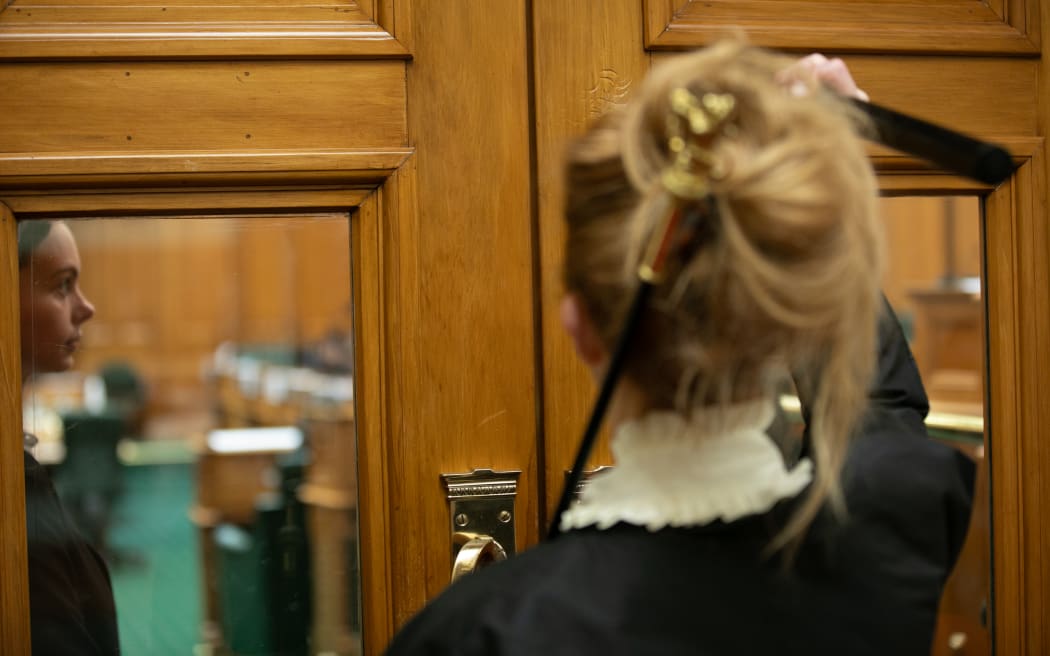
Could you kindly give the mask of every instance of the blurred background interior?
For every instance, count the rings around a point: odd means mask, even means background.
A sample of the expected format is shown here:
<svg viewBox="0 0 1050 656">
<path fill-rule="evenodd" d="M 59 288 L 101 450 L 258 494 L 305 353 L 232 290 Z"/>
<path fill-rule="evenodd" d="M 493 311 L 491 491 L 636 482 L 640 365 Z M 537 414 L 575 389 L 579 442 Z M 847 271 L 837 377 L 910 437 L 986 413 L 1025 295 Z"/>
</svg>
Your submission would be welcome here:
<svg viewBox="0 0 1050 656">
<path fill-rule="evenodd" d="M 89 219 L 68 221 L 81 249 L 83 289 L 99 311 L 85 327 L 75 370 L 35 379 L 24 393 L 24 427 L 40 439 L 34 455 L 52 470 L 57 488 L 73 518 L 110 564 L 124 653 L 161 655 L 226 651 L 239 654 L 308 653 L 354 654 L 360 649 L 355 516 L 356 492 L 349 218 L 345 213 L 305 217 L 253 216 L 226 218 Z"/>
<path fill-rule="evenodd" d="M 34 380 L 24 395 L 25 428 L 41 438 L 34 455 L 51 470 L 68 510 L 111 565 L 123 647 L 127 654 L 355 654 L 361 651 L 357 545 L 350 216 L 336 213 L 297 217 L 86 219 L 68 221 L 82 252 L 82 286 L 98 312 L 86 326 L 75 370 Z M 981 295 L 981 209 L 978 197 L 911 197 L 883 199 L 890 248 L 885 290 L 909 338 L 932 402 L 931 433 L 984 463 L 984 305 Z M 945 594 L 938 645 L 963 635 L 970 653 L 988 653 L 988 630 L 978 618 L 986 616 L 990 571 L 986 471 L 981 467 L 974 525 L 960 565 Z M 782 401 L 790 416 L 798 406 L 788 396 Z"/>
</svg>

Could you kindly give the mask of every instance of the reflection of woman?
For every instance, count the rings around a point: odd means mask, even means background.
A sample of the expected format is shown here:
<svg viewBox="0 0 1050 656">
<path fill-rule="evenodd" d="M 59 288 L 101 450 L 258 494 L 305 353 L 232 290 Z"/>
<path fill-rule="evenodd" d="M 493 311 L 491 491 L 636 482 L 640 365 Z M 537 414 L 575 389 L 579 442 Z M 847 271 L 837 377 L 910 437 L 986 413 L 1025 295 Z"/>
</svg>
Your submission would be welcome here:
<svg viewBox="0 0 1050 656">
<path fill-rule="evenodd" d="M 656 66 L 632 103 L 601 120 L 570 148 L 567 183 L 566 298 L 561 315 L 582 359 L 600 376 L 627 312 L 635 273 L 666 216 L 693 218 L 694 249 L 672 262 L 643 317 L 610 412 L 616 468 L 594 479 L 563 519 L 561 537 L 458 582 L 407 625 L 391 645 L 390 654 L 929 654 L 940 591 L 964 535 L 970 493 L 952 452 L 924 438 L 925 395 L 903 340 L 879 298 L 880 242 L 875 179 L 845 105 L 812 90 L 815 82 L 801 75 L 802 91 L 780 79 L 787 62 L 758 49 L 727 43 Z M 766 433 L 785 371 L 796 373 L 809 425 L 804 459 L 787 464 Z M 851 446 L 849 437 L 858 425 L 865 437 Z"/>
<path fill-rule="evenodd" d="M 26 488 L 31 630 L 34 654 L 75 655 L 118 654 L 119 644 L 114 601 L 107 566 L 77 531 L 63 509 L 47 471 L 26 451 L 24 456 Z M 71 367 L 81 338 L 80 326 L 94 315 L 94 309 L 79 287 L 80 258 L 71 231 L 63 222 L 33 221 L 18 224 L 18 245 L 21 311 L 21 350 L 24 382 L 35 375 L 65 371 Z M 27 449 L 33 445 L 34 437 L 25 435 Z"/>
</svg>

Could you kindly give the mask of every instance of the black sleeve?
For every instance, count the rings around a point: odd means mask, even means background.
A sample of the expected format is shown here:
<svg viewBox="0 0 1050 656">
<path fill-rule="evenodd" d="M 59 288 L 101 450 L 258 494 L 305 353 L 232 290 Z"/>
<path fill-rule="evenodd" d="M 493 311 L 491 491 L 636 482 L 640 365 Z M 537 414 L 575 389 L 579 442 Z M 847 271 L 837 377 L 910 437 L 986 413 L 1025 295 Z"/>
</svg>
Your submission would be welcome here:
<svg viewBox="0 0 1050 656">
<path fill-rule="evenodd" d="M 869 397 L 871 404 L 907 418 L 911 424 L 916 421 L 923 422 L 920 429 L 916 423 L 916 429 L 925 434 L 924 422 L 929 410 L 929 403 L 920 374 L 898 319 L 891 306 L 884 296 L 883 309 L 879 319 L 878 336 L 878 362 L 876 374 L 870 389 Z"/>
<path fill-rule="evenodd" d="M 898 320 L 886 298 L 879 320 L 877 370 L 869 390 L 869 406 L 854 437 L 843 471 L 842 483 L 851 517 L 885 529 L 884 534 L 897 543 L 886 556 L 921 561 L 928 572 L 936 571 L 942 580 L 948 576 L 961 550 L 968 531 L 973 502 L 976 464 L 960 451 L 929 438 L 925 422 L 930 407 L 920 374 Z M 808 421 L 809 411 L 804 395 L 800 395 L 804 416 Z"/>
<path fill-rule="evenodd" d="M 42 466 L 26 453 L 25 464 L 28 563 L 32 649 L 34 656 L 52 656 L 108 655 L 119 653 L 119 642 L 111 583 L 104 562 L 82 539 L 66 515 L 48 474 Z"/>
<path fill-rule="evenodd" d="M 888 302 L 884 302 L 879 331 L 878 369 L 869 394 L 870 404 L 849 452 L 843 473 L 843 486 L 851 516 L 884 528 L 885 541 L 896 543 L 886 553 L 902 562 L 910 561 L 943 581 L 951 572 L 967 535 L 973 503 L 976 465 L 967 455 L 952 447 L 929 438 L 925 424 L 929 403 L 917 366 L 896 316 Z"/>
</svg>

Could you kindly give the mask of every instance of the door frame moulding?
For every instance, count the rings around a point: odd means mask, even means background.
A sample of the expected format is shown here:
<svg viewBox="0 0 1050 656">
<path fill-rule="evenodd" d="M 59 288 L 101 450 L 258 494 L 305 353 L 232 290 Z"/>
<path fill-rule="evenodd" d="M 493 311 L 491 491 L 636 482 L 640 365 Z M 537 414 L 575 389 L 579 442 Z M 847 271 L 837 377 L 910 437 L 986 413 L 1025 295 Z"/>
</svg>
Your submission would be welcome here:
<svg viewBox="0 0 1050 656">
<path fill-rule="evenodd" d="M 368 152 L 342 154 L 269 159 L 259 170 L 245 171 L 214 166 L 198 173 L 180 172 L 175 178 L 147 167 L 135 173 L 133 164 L 117 172 L 90 174 L 78 178 L 91 184 L 72 188 L 70 171 L 61 165 L 44 173 L 28 160 L 24 167 L 8 167 L 0 178 L 0 213 L 3 219 L 0 235 L 0 263 L 10 275 L 0 276 L 0 297 L 10 301 L 0 308 L 0 400 L 9 411 L 0 412 L 0 435 L 21 434 L 21 404 L 16 220 L 37 218 L 169 216 L 190 214 L 218 218 L 243 213 L 287 213 L 343 211 L 350 215 L 355 365 L 356 436 L 358 450 L 359 530 L 363 635 L 365 653 L 379 653 L 394 630 L 394 597 L 391 584 L 393 563 L 390 557 L 390 445 L 402 441 L 397 370 L 404 366 L 397 319 L 404 296 L 396 232 L 414 224 L 417 207 L 413 150 L 403 149 L 380 154 Z M 0 502 L 4 507 L 5 527 L 0 533 L 0 578 L 6 582 L 0 595 L 0 653 L 29 656 L 29 627 L 24 518 L 24 483 L 21 451 L 9 440 L 8 448 L 0 449 Z M 314 184 L 274 186 L 274 181 L 293 171 Z M 112 170 L 108 164 L 96 170 Z"/>
<path fill-rule="evenodd" d="M 1039 0 L 953 0 L 935 3 L 919 3 L 906 0 L 858 1 L 832 3 L 807 0 L 644 0 L 645 48 L 658 50 L 696 47 L 742 30 L 753 43 L 772 48 L 809 51 L 931 54 L 1038 55 L 1040 51 L 1038 24 Z"/>
<path fill-rule="evenodd" d="M 1014 155 L 1015 175 L 997 188 L 932 171 L 914 159 L 885 152 L 873 156 L 883 194 L 893 196 L 924 195 L 980 195 L 983 199 L 984 277 L 983 288 L 987 310 L 986 433 L 991 495 L 991 528 L 992 588 L 990 632 L 997 654 L 1043 654 L 1049 645 L 1043 621 L 1050 610 L 1050 568 L 1043 565 L 1050 556 L 1050 548 L 1041 511 L 1050 500 L 1050 407 L 1046 403 L 1045 371 L 1050 367 L 1050 300 L 1045 292 L 1050 284 L 1050 232 L 1046 223 L 1044 139 L 1035 137 L 998 140 Z"/>
</svg>

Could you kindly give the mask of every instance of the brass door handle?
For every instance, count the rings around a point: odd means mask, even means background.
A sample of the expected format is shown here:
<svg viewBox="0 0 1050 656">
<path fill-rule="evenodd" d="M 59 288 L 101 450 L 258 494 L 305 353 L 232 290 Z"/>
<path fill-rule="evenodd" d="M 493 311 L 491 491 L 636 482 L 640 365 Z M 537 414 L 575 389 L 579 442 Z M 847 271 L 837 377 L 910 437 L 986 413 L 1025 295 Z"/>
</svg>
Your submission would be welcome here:
<svg viewBox="0 0 1050 656">
<path fill-rule="evenodd" d="M 948 646 L 951 654 L 964 654 L 967 641 L 967 634 L 963 632 L 954 632 L 949 635 L 948 642 Z"/>
<path fill-rule="evenodd" d="M 491 536 L 457 532 L 454 536 L 454 542 L 461 545 L 452 567 L 451 583 L 467 575 L 494 563 L 506 560 L 508 555 L 502 546 Z"/>
</svg>

